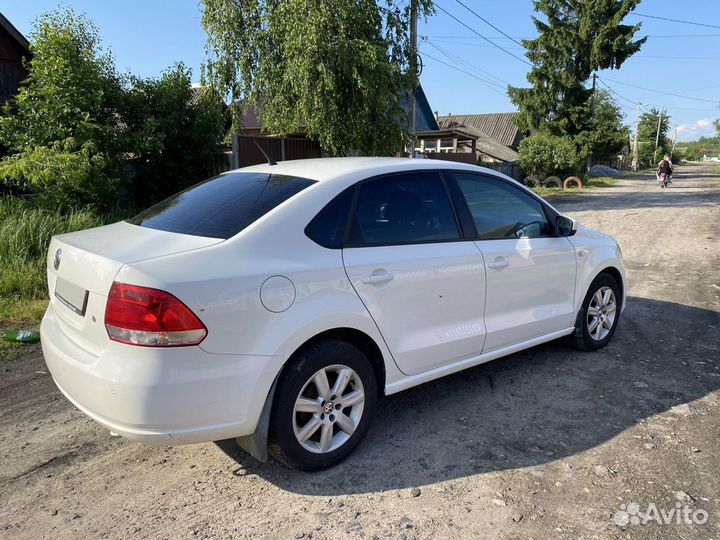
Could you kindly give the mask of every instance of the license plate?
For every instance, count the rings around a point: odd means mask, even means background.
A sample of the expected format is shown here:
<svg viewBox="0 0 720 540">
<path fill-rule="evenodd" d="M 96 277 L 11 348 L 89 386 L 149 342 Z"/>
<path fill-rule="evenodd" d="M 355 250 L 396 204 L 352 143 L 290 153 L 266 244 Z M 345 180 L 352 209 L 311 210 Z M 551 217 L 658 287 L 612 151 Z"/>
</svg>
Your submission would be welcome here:
<svg viewBox="0 0 720 540">
<path fill-rule="evenodd" d="M 88 298 L 88 291 L 59 277 L 56 279 L 55 295 L 58 300 L 71 310 L 80 316 L 84 316 L 86 310 Z"/>
</svg>

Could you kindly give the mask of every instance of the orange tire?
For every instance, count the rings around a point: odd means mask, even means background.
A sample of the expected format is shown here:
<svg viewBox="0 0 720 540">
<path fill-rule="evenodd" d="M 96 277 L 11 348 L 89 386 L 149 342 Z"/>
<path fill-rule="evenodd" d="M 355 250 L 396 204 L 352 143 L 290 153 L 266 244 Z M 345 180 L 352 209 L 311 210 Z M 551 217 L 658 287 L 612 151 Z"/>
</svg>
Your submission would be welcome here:
<svg viewBox="0 0 720 540">
<path fill-rule="evenodd" d="M 581 179 L 579 177 L 575 176 L 571 176 L 566 179 L 563 184 L 563 189 L 567 189 L 567 188 L 571 187 L 572 183 L 576 183 L 578 188 L 582 188 L 583 187 L 583 183 Z"/>
</svg>

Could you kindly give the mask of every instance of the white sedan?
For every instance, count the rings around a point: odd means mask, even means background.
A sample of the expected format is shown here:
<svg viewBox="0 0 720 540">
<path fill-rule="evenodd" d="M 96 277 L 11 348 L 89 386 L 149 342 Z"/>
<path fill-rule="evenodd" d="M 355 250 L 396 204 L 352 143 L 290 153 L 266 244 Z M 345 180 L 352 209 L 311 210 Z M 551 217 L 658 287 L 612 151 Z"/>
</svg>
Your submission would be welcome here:
<svg viewBox="0 0 720 540">
<path fill-rule="evenodd" d="M 83 412 L 113 432 L 135 440 L 157 444 L 184 444 L 236 437 L 241 446 L 260 459 L 266 459 L 268 449 L 283 462 L 302 469 L 319 469 L 338 463 L 354 449 L 366 432 L 378 398 L 564 336 L 586 351 L 604 347 L 614 334 L 625 300 L 625 274 L 620 248 L 612 238 L 578 225 L 514 180 L 484 168 L 444 161 L 389 158 L 327 158 L 255 166 L 228 172 L 169 198 L 125 222 L 54 237 L 48 251 L 48 278 L 51 300 L 40 329 L 46 363 L 60 391 Z"/>
</svg>

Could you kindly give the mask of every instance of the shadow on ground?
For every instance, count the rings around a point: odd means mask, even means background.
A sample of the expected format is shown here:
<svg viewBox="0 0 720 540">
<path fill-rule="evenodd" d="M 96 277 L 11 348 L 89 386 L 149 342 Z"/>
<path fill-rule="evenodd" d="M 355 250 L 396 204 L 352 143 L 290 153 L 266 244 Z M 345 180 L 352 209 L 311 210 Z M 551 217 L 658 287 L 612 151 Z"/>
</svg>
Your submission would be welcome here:
<svg viewBox="0 0 720 540">
<path fill-rule="evenodd" d="M 243 474 L 255 474 L 291 492 L 314 495 L 332 495 L 373 492 L 429 484 L 480 473 L 533 466 L 582 452 L 604 443 L 644 419 L 705 396 L 720 387 L 718 344 L 720 340 L 720 313 L 677 304 L 631 297 L 613 342 L 602 351 L 580 354 L 560 340 L 486 364 L 383 399 L 366 440 L 345 462 L 329 470 L 311 474 L 291 470 L 274 461 L 261 464 L 240 451 L 232 440 L 217 443 L 238 465 Z"/>
</svg>

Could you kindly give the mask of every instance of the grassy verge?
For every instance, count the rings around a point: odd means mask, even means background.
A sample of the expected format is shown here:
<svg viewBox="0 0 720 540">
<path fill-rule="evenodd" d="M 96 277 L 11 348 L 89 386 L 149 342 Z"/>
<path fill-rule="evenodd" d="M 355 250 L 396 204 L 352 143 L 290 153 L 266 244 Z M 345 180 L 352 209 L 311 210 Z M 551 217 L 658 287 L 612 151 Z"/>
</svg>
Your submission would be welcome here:
<svg viewBox="0 0 720 540">
<path fill-rule="evenodd" d="M 534 192 L 544 198 L 549 198 L 580 194 L 594 191 L 597 189 L 605 188 L 613 186 L 617 184 L 618 178 L 602 177 L 591 179 L 585 183 L 583 188 L 572 187 L 567 189 L 543 187 L 536 187 L 532 188 Z"/>
<path fill-rule="evenodd" d="M 53 235 L 94 227 L 111 220 L 116 220 L 117 216 L 100 216 L 91 209 L 83 208 L 64 211 L 40 207 L 35 201 L 10 198 L 0 198 L 0 252 L 3 256 L 0 260 L 0 329 L 37 329 L 41 317 L 47 304 L 48 295 L 46 281 L 45 259 L 48 246 Z"/>
</svg>

